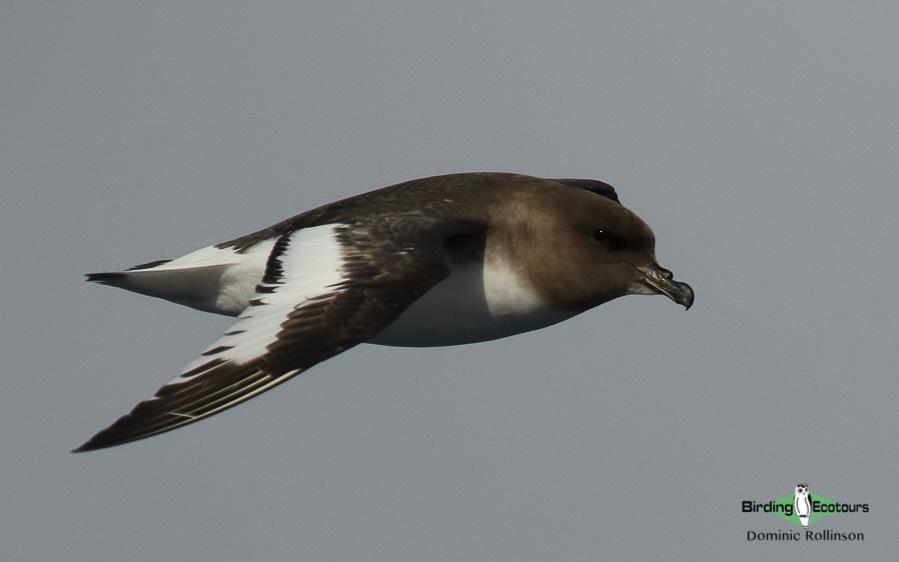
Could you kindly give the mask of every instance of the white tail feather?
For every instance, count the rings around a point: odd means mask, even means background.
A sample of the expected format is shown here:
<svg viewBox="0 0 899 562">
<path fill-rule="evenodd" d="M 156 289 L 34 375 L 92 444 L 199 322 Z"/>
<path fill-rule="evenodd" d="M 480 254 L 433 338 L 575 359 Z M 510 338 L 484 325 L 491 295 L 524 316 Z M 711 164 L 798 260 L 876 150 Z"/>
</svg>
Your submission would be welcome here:
<svg viewBox="0 0 899 562">
<path fill-rule="evenodd" d="M 203 311 L 232 316 L 236 316 L 247 307 L 257 285 L 262 279 L 267 259 L 275 240 L 262 241 L 241 253 L 235 252 L 233 248 L 206 247 L 174 260 L 162 262 L 155 266 L 116 272 L 93 273 L 87 276 L 88 280 L 117 287 L 144 295 L 160 298 Z"/>
</svg>

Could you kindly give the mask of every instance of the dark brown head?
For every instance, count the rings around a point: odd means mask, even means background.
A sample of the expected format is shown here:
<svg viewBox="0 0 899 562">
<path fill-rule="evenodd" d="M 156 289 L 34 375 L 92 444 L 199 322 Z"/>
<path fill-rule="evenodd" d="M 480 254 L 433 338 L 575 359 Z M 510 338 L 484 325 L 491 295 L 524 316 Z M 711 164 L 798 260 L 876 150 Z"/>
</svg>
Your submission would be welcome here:
<svg viewBox="0 0 899 562">
<path fill-rule="evenodd" d="M 520 239 L 504 241 L 517 249 L 533 287 L 545 301 L 559 307 L 585 310 L 626 294 L 664 295 L 688 309 L 693 304 L 694 294 L 689 285 L 674 280 L 671 272 L 659 266 L 654 253 L 655 237 L 647 224 L 611 197 L 609 191 L 602 193 L 579 186 L 564 185 L 548 180 L 541 188 L 530 190 L 522 204 L 540 212 L 518 217 L 527 223 L 525 228 L 517 228 Z M 611 186 L 600 184 L 607 187 L 614 196 Z"/>
</svg>

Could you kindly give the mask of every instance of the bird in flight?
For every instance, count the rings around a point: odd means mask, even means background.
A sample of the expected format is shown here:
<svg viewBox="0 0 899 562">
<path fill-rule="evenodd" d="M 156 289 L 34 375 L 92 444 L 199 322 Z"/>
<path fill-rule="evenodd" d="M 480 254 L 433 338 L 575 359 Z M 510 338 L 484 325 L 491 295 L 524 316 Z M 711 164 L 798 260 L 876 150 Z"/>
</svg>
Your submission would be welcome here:
<svg viewBox="0 0 899 562">
<path fill-rule="evenodd" d="M 360 343 L 419 347 L 446 346 L 487 341 L 547 327 L 626 294 L 663 295 L 688 309 L 695 299 L 691 286 L 678 281 L 655 261 L 655 237 L 645 222 L 620 204 L 614 188 L 604 182 L 582 179 L 546 179 L 507 173 L 461 173 L 413 180 L 327 204 L 248 235 L 197 250 L 177 259 L 153 261 L 122 271 L 87 274 L 87 280 L 167 300 L 204 311 L 237 317 L 233 326 L 155 394 L 74 451 L 80 452 L 116 446 L 179 428 L 239 404 Z"/>
</svg>

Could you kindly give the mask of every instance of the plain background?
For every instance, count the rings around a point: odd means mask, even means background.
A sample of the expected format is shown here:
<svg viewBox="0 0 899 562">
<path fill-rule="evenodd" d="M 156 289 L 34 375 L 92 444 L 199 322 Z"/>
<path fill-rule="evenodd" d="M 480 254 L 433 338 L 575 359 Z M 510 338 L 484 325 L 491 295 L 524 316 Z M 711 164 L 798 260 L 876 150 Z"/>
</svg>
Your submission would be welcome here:
<svg viewBox="0 0 899 562">
<path fill-rule="evenodd" d="M 5 560 L 494 560 L 894 558 L 899 547 L 897 279 L 899 141 L 899 6 L 894 2 L 307 2 L 4 2 L 0 8 L 0 280 L 3 288 L 0 555 Z M 623 203 L 654 227 L 659 262 L 696 289 L 696 305 L 688 312 L 662 297 L 624 297 L 554 328 L 487 344 L 427 350 L 359 346 L 263 396 L 197 425 L 119 448 L 79 455 L 67 453 L 164 384 L 229 325 L 229 320 L 83 281 L 81 275 L 178 255 L 240 235 L 327 202 L 416 177 L 463 171 L 511 171 L 547 177 L 594 177 L 616 185 Z M 786 530 L 789 524 L 771 515 L 740 513 L 741 500 L 769 501 L 790 494 L 798 481 L 832 501 L 870 503 L 870 514 L 834 516 L 812 530 L 864 531 L 865 543 L 761 543 L 746 541 L 746 532 Z"/>
</svg>

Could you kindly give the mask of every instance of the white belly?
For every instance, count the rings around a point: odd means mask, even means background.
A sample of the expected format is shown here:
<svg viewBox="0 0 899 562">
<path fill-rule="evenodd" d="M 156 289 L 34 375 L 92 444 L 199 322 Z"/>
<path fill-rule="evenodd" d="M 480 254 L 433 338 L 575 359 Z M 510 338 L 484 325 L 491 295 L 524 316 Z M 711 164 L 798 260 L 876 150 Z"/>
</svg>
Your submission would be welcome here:
<svg viewBox="0 0 899 562">
<path fill-rule="evenodd" d="M 380 345 L 407 347 L 430 347 L 466 344 L 496 339 L 542 328 L 562 321 L 574 316 L 576 312 L 552 308 L 544 304 L 530 288 L 521 284 L 515 275 L 501 264 L 495 264 L 485 269 L 482 262 L 471 262 L 454 266 L 449 277 L 437 285 L 409 307 L 396 321 L 367 342 Z"/>
</svg>

